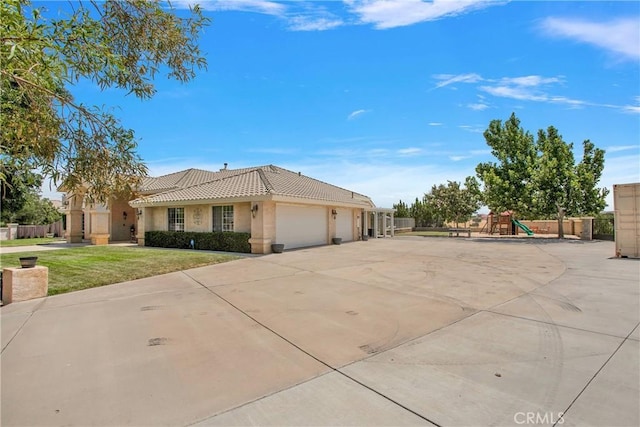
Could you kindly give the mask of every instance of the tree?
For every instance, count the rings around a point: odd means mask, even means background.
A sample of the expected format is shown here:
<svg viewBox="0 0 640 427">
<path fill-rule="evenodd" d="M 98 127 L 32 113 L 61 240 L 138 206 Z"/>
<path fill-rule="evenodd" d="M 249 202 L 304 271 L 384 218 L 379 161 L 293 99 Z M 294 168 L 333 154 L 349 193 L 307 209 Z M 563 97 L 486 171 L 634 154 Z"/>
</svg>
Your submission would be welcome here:
<svg viewBox="0 0 640 427">
<path fill-rule="evenodd" d="M 609 189 L 597 187 L 604 169 L 604 161 L 605 151 L 596 147 L 590 140 L 583 141 L 583 154 L 581 162 L 576 167 L 576 173 L 577 187 L 575 191 L 576 203 L 575 209 L 578 214 L 592 216 L 600 214 L 604 209 L 606 205 L 606 198 L 609 193 Z"/>
<path fill-rule="evenodd" d="M 3 165 L 5 172 L 5 179 L 0 183 L 1 193 L 1 205 L 2 209 L 0 219 L 3 223 L 16 222 L 18 213 L 23 208 L 31 194 L 37 194 L 42 184 L 42 176 L 29 169 L 16 168 L 14 164 Z"/>
<path fill-rule="evenodd" d="M 395 209 L 395 216 L 398 218 L 411 218 L 408 206 L 401 199 L 398 203 L 393 205 L 393 209 Z"/>
<path fill-rule="evenodd" d="M 434 209 L 438 216 L 448 222 L 454 222 L 457 227 L 459 223 L 468 221 L 472 216 L 481 206 L 479 185 L 475 178 L 467 176 L 464 187 L 459 183 L 455 181 L 450 181 L 445 185 L 433 186 L 430 193 L 426 195 L 427 201 Z"/>
<path fill-rule="evenodd" d="M 561 136 L 553 126 L 548 126 L 547 131 L 539 130 L 535 148 L 539 154 L 536 159 L 536 166 L 532 171 L 534 190 L 532 207 L 537 217 L 548 218 L 557 213 L 558 229 L 558 238 L 564 238 L 563 224 L 564 216 L 567 211 L 573 211 L 572 206 L 575 200 L 574 194 L 575 182 L 575 162 L 573 154 L 573 146 L 564 142 Z"/>
<path fill-rule="evenodd" d="M 5 170 L 7 171 L 6 180 L 1 183 L 2 193 L 2 209 L 0 221 L 4 223 L 39 224 L 50 224 L 60 219 L 61 215 L 48 199 L 41 199 L 40 194 L 40 190 L 42 183 L 42 176 L 28 169 L 17 169 L 10 166 L 5 166 Z"/>
<path fill-rule="evenodd" d="M 556 215 L 558 222 L 558 238 L 564 238 L 563 221 L 565 215 L 595 215 L 604 209 L 606 204 L 605 199 L 609 190 L 596 188 L 604 166 L 604 150 L 598 149 L 589 140 L 583 141 L 583 160 L 576 166 L 573 151 L 573 144 L 565 142 L 554 127 L 550 126 L 547 131 L 539 130 L 536 148 L 539 154 L 533 176 L 535 186 L 534 201 L 533 205 L 539 217 L 550 218 Z"/>
<path fill-rule="evenodd" d="M 33 193 L 29 193 L 26 198 L 26 201 L 22 208 L 15 214 L 14 222 L 21 224 L 29 224 L 42 225 L 51 224 L 61 219 L 62 215 L 48 198 L 41 198 L 39 194 Z"/>
<path fill-rule="evenodd" d="M 481 163 L 476 168 L 477 175 L 484 185 L 483 201 L 494 211 L 512 210 L 519 216 L 534 218 L 557 218 L 559 226 L 559 238 L 564 236 L 562 221 L 565 215 L 593 215 L 601 211 L 606 204 L 605 199 L 609 191 L 604 188 L 597 188 L 604 166 L 604 150 L 598 149 L 588 140 L 584 141 L 582 161 L 576 166 L 573 150 L 573 144 L 565 142 L 555 127 L 550 126 L 545 130 L 539 130 L 535 142 L 530 134 L 520 127 L 520 122 L 513 113 L 503 128 L 498 120 L 492 121 L 484 136 L 499 163 Z"/>
<path fill-rule="evenodd" d="M 196 43 L 198 34 L 208 21 L 196 5 L 186 18 L 180 18 L 162 3 L 151 0 L 131 0 L 70 3 L 68 14 L 64 19 L 45 18 L 43 9 L 32 7 L 28 0 L 3 0 L 0 4 L 0 108 L 0 181 L 6 180 L 5 164 L 34 166 L 68 190 L 84 186 L 89 188 L 88 196 L 104 202 L 112 192 L 129 192 L 148 171 L 136 152 L 137 144 L 132 130 L 124 128 L 116 117 L 105 108 L 81 104 L 75 101 L 68 89 L 80 80 L 90 80 L 102 89 L 119 88 L 141 99 L 148 99 L 156 92 L 152 80 L 161 70 L 180 82 L 186 82 L 194 78 L 196 70 L 207 66 Z"/>
<path fill-rule="evenodd" d="M 416 223 L 416 227 L 440 226 L 442 223 L 442 219 L 438 218 L 435 213 L 432 206 L 428 202 L 425 194 L 421 200 L 416 198 L 414 202 L 409 209 L 410 217 L 414 218 Z"/>
<path fill-rule="evenodd" d="M 535 164 L 536 154 L 533 136 L 520 126 L 520 121 L 513 113 L 504 124 L 499 120 L 492 120 L 484 134 L 485 139 L 498 163 L 489 162 L 479 164 L 476 168 L 477 177 L 484 185 L 482 200 L 493 212 L 502 212 L 511 209 L 520 215 L 529 216 L 533 190 L 532 183 L 532 171 Z"/>
</svg>

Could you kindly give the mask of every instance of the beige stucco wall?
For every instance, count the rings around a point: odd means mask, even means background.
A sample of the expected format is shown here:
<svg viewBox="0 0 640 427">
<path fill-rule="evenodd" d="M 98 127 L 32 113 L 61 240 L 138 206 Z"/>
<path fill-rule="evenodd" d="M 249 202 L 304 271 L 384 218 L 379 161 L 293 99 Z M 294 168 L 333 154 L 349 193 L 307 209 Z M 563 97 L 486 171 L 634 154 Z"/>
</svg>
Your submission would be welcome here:
<svg viewBox="0 0 640 427">
<path fill-rule="evenodd" d="M 251 203 L 247 202 L 243 203 L 237 203 L 233 204 L 234 210 L 234 232 L 245 232 L 250 233 L 251 231 L 252 218 L 251 211 Z"/>
<path fill-rule="evenodd" d="M 146 208 L 145 212 L 146 216 L 145 221 L 145 230 L 148 231 L 168 230 L 167 219 L 167 207 L 152 207 L 150 208 Z"/>
<path fill-rule="evenodd" d="M 271 244 L 275 242 L 276 223 L 275 218 L 275 202 L 269 201 L 254 202 L 259 207 L 254 218 L 252 215 L 250 234 L 251 232 L 251 237 L 249 241 L 251 245 L 251 249 L 252 253 L 271 253 Z"/>
<path fill-rule="evenodd" d="M 250 241 L 253 253 L 271 253 L 271 243 L 275 243 L 276 233 L 276 203 L 272 201 L 258 201 L 254 202 L 244 202 L 234 203 L 234 232 L 246 232 L 251 234 Z M 212 232 L 213 224 L 212 217 L 214 204 L 204 204 L 200 205 L 176 206 L 185 208 L 185 231 L 200 232 Z M 363 209 L 357 208 L 342 208 L 326 206 L 327 223 L 328 223 L 327 243 L 331 243 L 331 239 L 336 233 L 336 223 L 333 217 L 332 209 L 338 209 L 341 215 L 350 215 L 353 219 L 353 226 L 352 230 L 353 240 L 358 240 L 360 236 L 360 218 Z M 167 216 L 167 207 L 146 207 L 140 225 L 144 227 L 142 235 L 147 231 L 168 229 Z M 254 216 L 251 209 L 255 204 L 258 208 Z"/>
<path fill-rule="evenodd" d="M 204 205 L 192 205 L 184 206 L 185 222 L 185 231 L 198 232 L 211 232 L 213 228 L 213 222 L 212 218 L 214 205 L 208 204 Z M 145 231 L 160 230 L 168 230 L 168 219 L 167 215 L 168 207 L 147 207 L 145 210 Z M 247 202 L 233 204 L 234 210 L 234 232 L 251 232 L 252 222 L 251 207 L 251 203 Z"/>
<path fill-rule="evenodd" d="M 211 216 L 212 214 L 210 205 L 195 205 L 191 206 L 186 206 L 184 211 L 185 217 L 185 231 L 194 232 L 209 232 L 212 228 L 212 223 Z"/>
<path fill-rule="evenodd" d="M 136 228 L 137 218 L 134 209 L 129 206 L 127 200 L 118 199 L 116 200 L 112 200 L 111 205 L 111 241 L 126 241 L 130 240 L 130 228 L 133 224 Z M 127 216 L 126 221 L 123 217 L 123 212 L 127 212 Z"/>
</svg>

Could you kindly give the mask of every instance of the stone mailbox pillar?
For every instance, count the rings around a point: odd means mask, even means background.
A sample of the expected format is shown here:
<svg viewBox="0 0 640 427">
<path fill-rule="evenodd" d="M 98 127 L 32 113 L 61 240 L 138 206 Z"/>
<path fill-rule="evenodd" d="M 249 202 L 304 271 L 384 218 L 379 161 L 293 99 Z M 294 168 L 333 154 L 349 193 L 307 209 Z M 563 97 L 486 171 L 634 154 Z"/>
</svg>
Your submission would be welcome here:
<svg viewBox="0 0 640 427">
<path fill-rule="evenodd" d="M 3 269 L 2 282 L 2 298 L 3 304 L 28 300 L 47 296 L 48 288 L 48 267 L 42 266 L 36 266 L 31 268 L 10 267 Z"/>
</svg>

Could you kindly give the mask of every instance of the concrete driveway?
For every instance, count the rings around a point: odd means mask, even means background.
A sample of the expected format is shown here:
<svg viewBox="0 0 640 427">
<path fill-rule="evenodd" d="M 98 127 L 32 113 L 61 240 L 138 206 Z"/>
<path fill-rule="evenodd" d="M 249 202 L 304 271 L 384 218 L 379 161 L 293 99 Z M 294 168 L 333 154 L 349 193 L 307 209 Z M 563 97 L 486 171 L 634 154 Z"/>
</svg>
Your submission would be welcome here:
<svg viewBox="0 0 640 427">
<path fill-rule="evenodd" d="M 6 306 L 1 309 L 2 335 L 1 421 L 3 426 L 34 425 L 401 425 L 480 426 L 493 425 L 636 426 L 640 424 L 639 366 L 640 354 L 640 261 L 608 258 L 614 254 L 614 243 L 546 240 L 512 240 L 399 237 L 273 254 Z"/>
</svg>

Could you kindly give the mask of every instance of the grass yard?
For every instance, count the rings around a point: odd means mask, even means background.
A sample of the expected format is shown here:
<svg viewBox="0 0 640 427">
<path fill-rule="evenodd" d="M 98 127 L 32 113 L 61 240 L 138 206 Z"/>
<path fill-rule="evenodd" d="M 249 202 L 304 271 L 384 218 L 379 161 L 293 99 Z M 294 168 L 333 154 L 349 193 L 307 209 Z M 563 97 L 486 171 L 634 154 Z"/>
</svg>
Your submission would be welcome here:
<svg viewBox="0 0 640 427">
<path fill-rule="evenodd" d="M 410 232 L 400 232 L 396 233 L 396 235 L 401 236 L 422 236 L 429 237 L 427 236 L 436 237 L 448 237 L 448 232 L 446 231 L 414 231 Z"/>
<path fill-rule="evenodd" d="M 25 256 L 38 256 L 38 265 L 49 267 L 49 281 L 48 294 L 52 295 L 101 286 L 208 265 L 225 262 L 240 258 L 235 255 L 193 251 L 160 249 L 136 247 L 98 246 L 86 246 L 84 247 L 45 251 L 12 253 L 0 255 L 0 263 L 3 267 L 12 266 L 20 266 L 19 258 Z"/>
<path fill-rule="evenodd" d="M 36 245 L 43 244 L 47 244 L 59 242 L 65 242 L 65 240 L 61 238 L 26 238 L 24 239 L 3 240 L 0 242 L 0 246 L 5 247 L 14 247 Z"/>
</svg>

